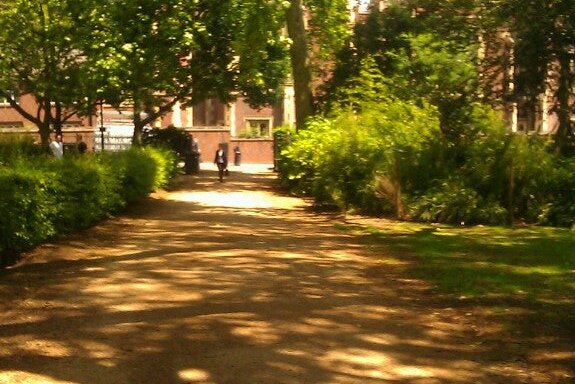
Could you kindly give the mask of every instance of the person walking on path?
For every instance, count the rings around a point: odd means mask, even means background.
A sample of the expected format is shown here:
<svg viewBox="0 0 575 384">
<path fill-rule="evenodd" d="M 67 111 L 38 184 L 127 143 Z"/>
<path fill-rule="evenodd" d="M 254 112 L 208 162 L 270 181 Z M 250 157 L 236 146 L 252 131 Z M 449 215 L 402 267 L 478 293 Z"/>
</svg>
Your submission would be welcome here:
<svg viewBox="0 0 575 384">
<path fill-rule="evenodd" d="M 217 150 L 216 149 L 214 160 L 214 164 L 216 164 L 218 168 L 218 174 L 220 183 L 221 182 L 223 181 L 224 173 L 227 168 L 227 161 L 228 163 L 226 151 L 224 149 L 224 144 L 220 143 Z"/>
</svg>

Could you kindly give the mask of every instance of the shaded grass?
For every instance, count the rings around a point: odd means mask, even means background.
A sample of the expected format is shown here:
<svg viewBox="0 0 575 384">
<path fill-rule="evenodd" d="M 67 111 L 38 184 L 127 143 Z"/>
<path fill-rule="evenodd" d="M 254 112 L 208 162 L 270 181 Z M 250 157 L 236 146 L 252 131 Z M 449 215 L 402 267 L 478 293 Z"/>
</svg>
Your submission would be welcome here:
<svg viewBox="0 0 575 384">
<path fill-rule="evenodd" d="M 504 307 L 510 305 L 528 308 L 536 314 L 538 321 L 549 322 L 562 326 L 575 323 L 575 232 L 566 229 L 535 227 L 526 228 L 472 227 L 468 228 L 424 225 L 420 224 L 387 222 L 380 226 L 363 228 L 361 232 L 369 244 L 383 246 L 386 252 L 400 259 L 410 259 L 413 274 L 432 283 L 439 292 L 483 304 L 489 303 L 496 306 Z"/>
</svg>

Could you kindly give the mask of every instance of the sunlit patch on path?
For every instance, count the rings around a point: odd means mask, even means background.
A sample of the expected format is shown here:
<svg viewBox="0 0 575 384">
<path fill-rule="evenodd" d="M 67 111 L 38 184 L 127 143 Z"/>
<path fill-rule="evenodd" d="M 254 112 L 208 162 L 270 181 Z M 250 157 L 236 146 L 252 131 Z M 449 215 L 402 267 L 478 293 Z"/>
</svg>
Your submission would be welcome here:
<svg viewBox="0 0 575 384">
<path fill-rule="evenodd" d="M 186 191 L 182 192 L 177 192 L 169 194 L 166 198 L 169 200 L 196 203 L 205 206 L 237 208 L 275 208 L 280 207 L 284 209 L 289 209 L 300 208 L 305 206 L 301 199 L 278 196 L 268 192 L 247 191 L 229 192 L 207 191 Z"/>
</svg>

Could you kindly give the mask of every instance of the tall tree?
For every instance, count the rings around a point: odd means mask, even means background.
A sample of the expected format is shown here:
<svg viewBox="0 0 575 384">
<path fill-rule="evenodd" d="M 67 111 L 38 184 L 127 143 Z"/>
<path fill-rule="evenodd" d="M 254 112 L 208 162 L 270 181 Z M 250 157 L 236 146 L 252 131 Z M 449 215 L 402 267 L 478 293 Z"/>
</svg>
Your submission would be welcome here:
<svg viewBox="0 0 575 384">
<path fill-rule="evenodd" d="M 372 58 L 389 84 L 388 91 L 405 100 L 424 100 L 436 107 L 440 113 L 441 131 L 451 144 L 458 146 L 465 142 L 473 103 L 478 100 L 478 76 L 475 65 L 476 44 L 467 32 L 454 33 L 438 25 L 449 23 L 453 16 L 449 13 L 430 12 L 426 9 L 421 9 L 411 2 L 387 7 L 383 12 L 376 10 L 370 14 L 365 23 L 356 26 L 351 48 L 346 50 L 346 59 L 340 63 L 333 82 L 333 87 L 349 87 L 349 80 L 357 77 L 363 61 L 367 58 Z M 331 92 L 337 98 L 342 92 Z M 460 12 L 467 14 L 467 8 Z"/>
<path fill-rule="evenodd" d="M 568 0 L 547 1 L 539 0 L 506 0 L 502 1 L 484 0 L 480 2 L 483 10 L 481 19 L 484 31 L 491 31 L 491 44 L 499 38 L 503 30 L 507 35 L 506 46 L 498 47 L 499 51 L 507 54 L 491 56 L 491 67 L 500 70 L 505 67 L 514 69 L 509 74 L 509 80 L 514 86 L 503 90 L 505 99 L 523 104 L 532 113 L 555 113 L 558 118 L 559 124 L 555 137 L 557 148 L 564 152 L 575 145 L 575 137 L 571 120 L 574 105 L 573 86 L 575 75 L 572 64 L 575 59 L 575 3 Z M 553 107 L 545 111 L 538 110 L 540 99 L 544 94 L 551 94 L 553 99 Z M 489 33 L 484 34 L 489 37 Z"/>
<path fill-rule="evenodd" d="M 573 89 L 575 74 L 572 64 L 575 60 L 575 2 L 567 0 L 546 1 L 538 0 L 508 0 L 500 2 L 486 1 L 487 5 L 492 5 L 496 22 L 509 31 L 513 39 L 513 58 L 516 70 L 515 79 L 517 86 L 514 90 L 513 98 L 525 97 L 532 99 L 544 92 L 546 88 L 553 91 L 555 101 L 552 109 L 543 113 L 554 112 L 558 115 L 559 125 L 556 135 L 556 141 L 559 149 L 564 151 L 575 144 L 575 137 L 571 120 L 574 106 Z"/>
<path fill-rule="evenodd" d="M 329 66 L 335 57 L 335 52 L 339 50 L 345 41 L 349 31 L 347 8 L 347 0 L 289 0 L 289 6 L 285 12 L 288 34 L 292 42 L 290 49 L 291 64 L 295 95 L 296 125 L 298 129 L 304 127 L 306 119 L 314 113 L 314 74 L 319 75 L 318 81 L 324 81 L 326 76 L 322 67 Z"/>
<path fill-rule="evenodd" d="M 311 116 L 313 112 L 313 98 L 311 78 L 312 77 L 311 66 L 308 50 L 308 44 L 307 33 L 305 25 L 305 17 L 302 0 L 292 0 L 289 7 L 286 12 L 286 20 L 288 33 L 292 41 L 290 49 L 292 68 L 292 74 L 294 86 L 296 125 L 298 129 L 302 128 L 307 117 Z"/>
<path fill-rule="evenodd" d="M 171 0 L 107 0 L 93 18 L 94 38 L 91 54 L 95 68 L 107 79 L 107 85 L 100 90 L 101 97 L 114 105 L 131 104 L 133 108 L 134 135 L 133 143 L 139 145 L 143 128 L 167 112 L 178 102 L 191 104 L 211 97 L 217 97 L 224 102 L 239 94 L 246 94 L 256 104 L 271 102 L 279 85 L 284 82 L 286 65 L 286 42 L 280 38 L 281 19 L 275 9 L 275 2 L 267 3 L 263 0 L 240 1 L 236 0 L 207 1 Z M 266 23 L 262 22 L 267 15 Z"/>
<path fill-rule="evenodd" d="M 86 65 L 86 57 L 81 49 L 82 37 L 79 33 L 89 1 L 79 2 L 64 0 L 14 0 L 0 3 L 0 95 L 4 97 L 16 111 L 38 127 L 42 142 L 47 146 L 51 130 L 61 132 L 62 124 L 76 114 L 87 113 L 90 87 Z M 37 109 L 33 111 L 23 109 L 14 96 L 20 94 L 33 94 L 37 103 Z"/>
<path fill-rule="evenodd" d="M 390 5 L 384 12 L 374 11 L 369 14 L 364 22 L 357 23 L 353 29 L 353 34 L 348 45 L 344 46 L 337 54 L 337 58 L 333 76 L 325 86 L 325 100 L 328 105 L 333 96 L 338 94 L 337 90 L 341 87 L 348 88 L 350 79 L 358 78 L 362 69 L 361 63 L 369 57 L 374 60 L 381 72 L 387 76 L 392 74 L 396 65 L 396 57 L 395 52 L 409 48 L 409 43 L 406 37 L 410 34 L 415 34 L 419 29 L 412 15 L 412 10 L 402 5 Z"/>
</svg>

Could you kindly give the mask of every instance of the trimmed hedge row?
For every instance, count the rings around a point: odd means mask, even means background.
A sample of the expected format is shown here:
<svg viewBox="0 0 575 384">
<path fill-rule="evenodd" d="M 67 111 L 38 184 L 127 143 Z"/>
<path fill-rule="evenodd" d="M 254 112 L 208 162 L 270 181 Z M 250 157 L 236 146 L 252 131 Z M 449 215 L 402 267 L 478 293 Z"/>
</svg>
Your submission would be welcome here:
<svg viewBox="0 0 575 384">
<path fill-rule="evenodd" d="M 58 234 L 67 233 L 90 226 L 109 215 L 146 196 L 152 191 L 166 185 L 178 172 L 176 157 L 172 151 L 149 147 L 145 147 L 117 153 L 107 153 L 90 156 L 72 156 L 57 160 L 44 156 L 3 158 L 0 167 L 0 264 L 4 265 L 10 262 L 20 253 Z"/>
</svg>

